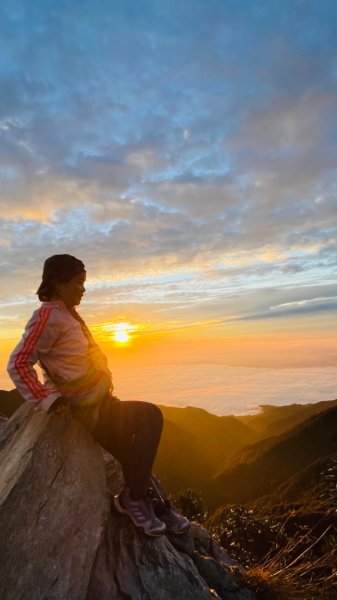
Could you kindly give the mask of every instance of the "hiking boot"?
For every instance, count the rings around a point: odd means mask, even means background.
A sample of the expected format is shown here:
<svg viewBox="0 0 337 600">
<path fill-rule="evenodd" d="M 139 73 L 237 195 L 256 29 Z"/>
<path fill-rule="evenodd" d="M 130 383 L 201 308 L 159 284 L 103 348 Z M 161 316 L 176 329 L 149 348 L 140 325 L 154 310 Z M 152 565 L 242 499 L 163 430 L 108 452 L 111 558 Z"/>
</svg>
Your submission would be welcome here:
<svg viewBox="0 0 337 600">
<path fill-rule="evenodd" d="M 165 508 L 163 512 L 159 512 L 159 518 L 166 526 L 167 531 L 178 535 L 184 534 L 190 527 L 190 523 L 188 519 L 173 509 L 169 500 L 165 499 Z"/>
<path fill-rule="evenodd" d="M 118 512 L 123 514 L 127 514 L 137 528 L 142 529 L 145 534 L 152 537 L 157 537 L 165 533 L 166 529 L 166 525 L 155 515 L 152 504 L 151 499 L 147 497 L 137 500 L 133 500 L 130 496 L 130 488 L 125 487 L 120 494 L 113 497 L 114 504 Z"/>
<path fill-rule="evenodd" d="M 176 511 L 172 506 L 169 500 L 165 497 L 165 493 L 156 479 L 152 474 L 150 477 L 150 485 L 148 489 L 148 494 L 152 500 L 154 511 L 158 518 L 166 524 L 167 531 L 179 535 L 184 533 L 190 528 L 190 523 L 188 519 Z"/>
</svg>

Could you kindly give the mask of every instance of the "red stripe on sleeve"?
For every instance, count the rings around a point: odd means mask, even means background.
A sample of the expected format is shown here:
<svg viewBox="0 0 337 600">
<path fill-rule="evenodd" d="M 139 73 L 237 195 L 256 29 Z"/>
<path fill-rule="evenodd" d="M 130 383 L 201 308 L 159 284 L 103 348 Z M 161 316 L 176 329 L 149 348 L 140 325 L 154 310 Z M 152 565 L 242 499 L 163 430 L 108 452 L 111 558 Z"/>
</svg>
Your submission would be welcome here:
<svg viewBox="0 0 337 600">
<path fill-rule="evenodd" d="M 23 382 L 30 390 L 35 397 L 39 400 L 44 399 L 49 393 L 44 391 L 41 385 L 34 375 L 28 363 L 28 359 L 35 347 L 36 343 L 47 323 L 50 313 L 52 309 L 41 307 L 38 320 L 30 333 L 27 337 L 23 346 L 17 356 L 14 365 Z"/>
</svg>

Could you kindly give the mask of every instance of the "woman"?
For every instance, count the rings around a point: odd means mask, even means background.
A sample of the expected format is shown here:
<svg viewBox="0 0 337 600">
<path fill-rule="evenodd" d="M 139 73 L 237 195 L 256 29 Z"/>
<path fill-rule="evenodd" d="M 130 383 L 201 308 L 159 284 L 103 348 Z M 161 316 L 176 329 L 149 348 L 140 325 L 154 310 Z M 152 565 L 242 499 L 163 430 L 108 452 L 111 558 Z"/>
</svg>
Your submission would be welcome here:
<svg viewBox="0 0 337 600">
<path fill-rule="evenodd" d="M 72 416 L 79 419 L 91 433 L 95 440 L 119 460 L 124 474 L 125 486 L 121 493 L 113 498 L 116 509 L 121 513 L 127 514 L 135 525 L 150 536 L 160 536 L 168 530 L 180 535 L 189 528 L 189 521 L 171 508 L 169 501 L 160 494 L 151 473 L 162 431 L 163 419 L 158 407 L 150 403 L 133 401 L 123 402 L 112 395 L 113 385 L 106 358 L 94 340 L 84 321 L 74 307 L 79 305 L 85 291 L 86 270 L 83 262 L 69 254 L 53 255 L 44 262 L 42 281 L 37 293 L 42 303 L 28 322 L 22 339 L 11 354 L 8 366 L 8 372 L 21 395 L 37 409 L 49 413 L 53 412 L 65 417 Z M 39 380 L 34 366 L 37 362 L 41 366 L 44 378 L 43 385 Z"/>
</svg>

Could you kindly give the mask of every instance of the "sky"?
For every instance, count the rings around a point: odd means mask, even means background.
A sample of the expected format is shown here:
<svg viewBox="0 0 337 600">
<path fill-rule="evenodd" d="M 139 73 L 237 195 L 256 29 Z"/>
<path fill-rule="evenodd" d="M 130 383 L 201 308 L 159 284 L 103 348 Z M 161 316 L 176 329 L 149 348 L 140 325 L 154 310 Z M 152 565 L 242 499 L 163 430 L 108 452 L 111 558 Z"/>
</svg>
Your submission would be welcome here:
<svg viewBox="0 0 337 600">
<path fill-rule="evenodd" d="M 13 388 L 6 374 L 7 359 L 37 303 L 36 294 L 45 257 L 66 252 L 83 259 L 87 270 L 87 293 L 79 310 L 107 354 L 117 389 L 123 399 L 144 399 L 167 404 L 201 406 L 218 414 L 253 412 L 262 403 L 282 404 L 332 399 L 337 396 L 336 317 L 337 62 L 336 5 L 334 1 L 183 0 L 58 0 L 13 0 L 0 6 L 0 340 L 0 388 Z M 116 342 L 112 335 L 121 322 L 129 325 L 129 341 Z"/>
</svg>

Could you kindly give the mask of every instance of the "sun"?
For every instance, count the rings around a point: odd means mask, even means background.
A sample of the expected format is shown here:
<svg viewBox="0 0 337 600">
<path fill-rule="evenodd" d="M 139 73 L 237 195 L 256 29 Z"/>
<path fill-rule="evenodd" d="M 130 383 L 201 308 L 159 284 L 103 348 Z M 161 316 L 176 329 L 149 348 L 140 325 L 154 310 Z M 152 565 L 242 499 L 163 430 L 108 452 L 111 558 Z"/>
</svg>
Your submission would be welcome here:
<svg viewBox="0 0 337 600">
<path fill-rule="evenodd" d="M 138 329 L 138 326 L 133 325 L 127 322 L 116 323 L 112 324 L 110 330 L 112 335 L 111 336 L 113 340 L 121 344 L 125 344 L 131 340 L 131 333 Z"/>
<path fill-rule="evenodd" d="M 108 323 L 102 324 L 98 327 L 103 334 L 105 339 L 109 339 L 114 341 L 120 344 L 126 344 L 131 341 L 134 333 L 139 329 L 139 325 L 128 323 L 130 322 L 121 322 L 113 323 Z"/>
<path fill-rule="evenodd" d="M 121 330 L 116 330 L 114 334 L 113 335 L 113 339 L 121 343 L 125 343 L 129 341 L 130 337 L 127 332 L 126 330 L 120 329 Z"/>
</svg>

